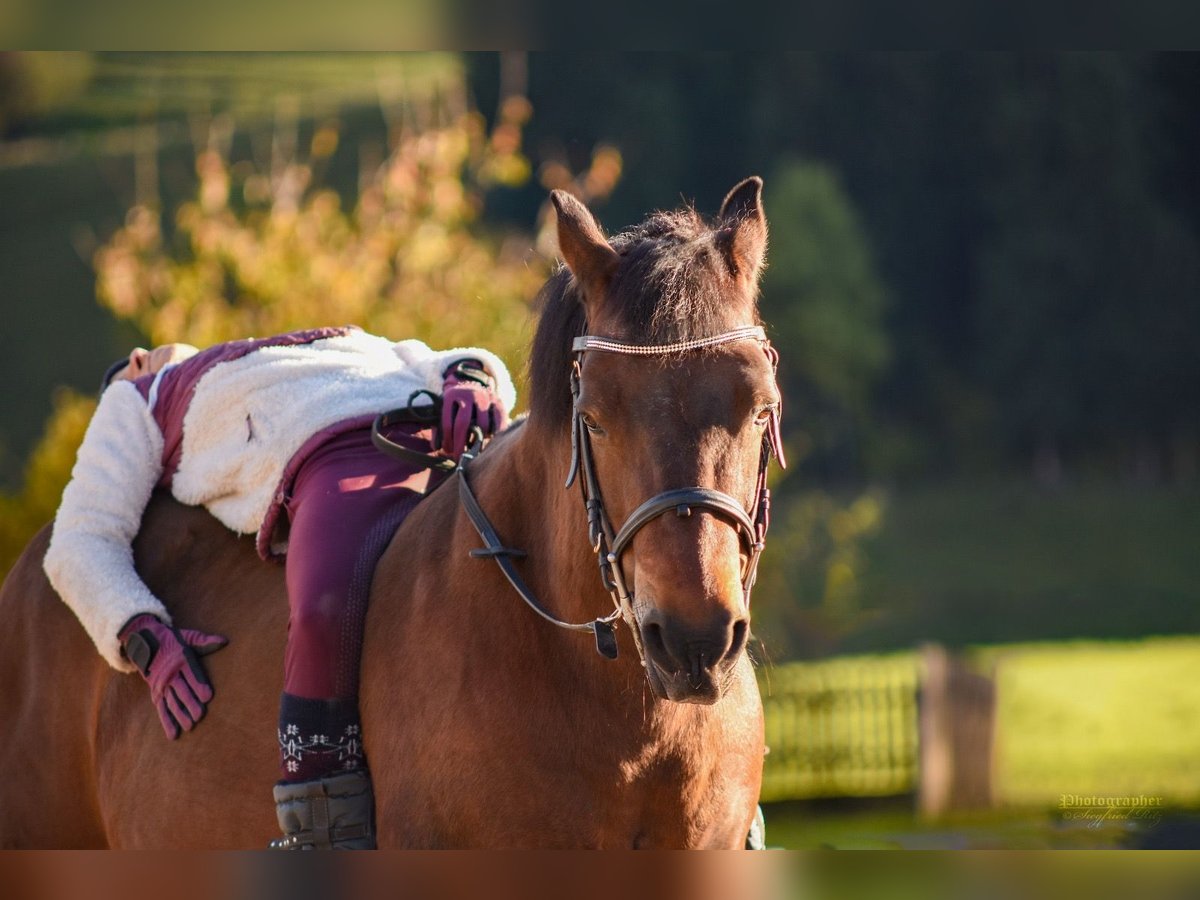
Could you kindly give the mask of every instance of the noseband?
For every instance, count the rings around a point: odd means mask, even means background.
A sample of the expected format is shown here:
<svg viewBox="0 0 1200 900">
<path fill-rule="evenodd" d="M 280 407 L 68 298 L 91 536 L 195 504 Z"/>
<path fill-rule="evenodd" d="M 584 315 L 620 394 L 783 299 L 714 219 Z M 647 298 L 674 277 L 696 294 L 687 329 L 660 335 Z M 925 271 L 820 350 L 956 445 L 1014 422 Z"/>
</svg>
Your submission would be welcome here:
<svg viewBox="0 0 1200 900">
<path fill-rule="evenodd" d="M 598 563 L 601 581 L 614 600 L 615 611 L 591 622 L 574 624 L 558 620 L 541 605 L 513 566 L 510 557 L 526 554 L 503 545 L 470 488 L 466 468 L 475 451 L 465 453 L 460 468 L 460 497 L 466 512 L 487 546 L 470 552 L 472 556 L 494 558 L 521 597 L 541 616 L 559 627 L 594 632 L 598 652 L 609 659 L 618 656 L 613 622 L 624 615 L 640 655 L 645 658 L 621 559 L 638 532 L 653 520 L 672 511 L 679 517 L 689 517 L 694 509 L 706 510 L 735 527 L 744 557 L 741 576 L 743 599 L 747 609 L 769 522 L 770 492 L 765 481 L 771 454 L 784 466 L 780 433 L 778 407 L 772 410 L 763 436 L 753 510 L 746 510 L 738 499 L 715 489 L 696 486 L 675 488 L 655 495 L 638 506 L 618 530 L 614 528 L 604 506 L 589 436 L 579 408 L 583 354 L 596 351 L 636 356 L 664 356 L 679 355 L 741 341 L 755 341 L 761 346 L 775 370 L 779 358 L 761 326 L 745 326 L 715 336 L 663 345 L 639 345 L 588 335 L 575 338 L 572 347 L 574 358 L 570 380 L 572 399 L 572 453 L 566 488 L 579 481 L 587 517 L 589 540 Z"/>
</svg>

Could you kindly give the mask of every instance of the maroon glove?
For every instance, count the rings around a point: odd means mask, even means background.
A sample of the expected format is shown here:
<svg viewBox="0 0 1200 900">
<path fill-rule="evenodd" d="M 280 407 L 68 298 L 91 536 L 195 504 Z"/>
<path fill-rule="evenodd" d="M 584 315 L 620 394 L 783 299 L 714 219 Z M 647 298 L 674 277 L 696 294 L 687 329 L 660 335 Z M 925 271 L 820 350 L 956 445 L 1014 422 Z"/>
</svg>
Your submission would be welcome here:
<svg viewBox="0 0 1200 900">
<path fill-rule="evenodd" d="M 136 666 L 150 686 L 153 702 L 158 712 L 164 731 L 169 739 L 178 738 L 181 729 L 189 732 L 204 716 L 207 703 L 212 700 L 214 693 L 198 657 L 217 651 L 228 643 L 227 638 L 189 629 L 180 630 L 165 624 L 152 614 L 142 614 L 131 619 L 122 629 L 119 636 L 124 654 Z"/>
<path fill-rule="evenodd" d="M 440 437 L 440 449 L 454 459 L 459 459 L 467 446 L 472 426 L 477 426 L 486 437 L 498 432 L 508 425 L 507 413 L 502 401 L 496 393 L 494 381 L 479 361 L 472 359 L 458 360 L 445 371 L 444 376 Z"/>
</svg>

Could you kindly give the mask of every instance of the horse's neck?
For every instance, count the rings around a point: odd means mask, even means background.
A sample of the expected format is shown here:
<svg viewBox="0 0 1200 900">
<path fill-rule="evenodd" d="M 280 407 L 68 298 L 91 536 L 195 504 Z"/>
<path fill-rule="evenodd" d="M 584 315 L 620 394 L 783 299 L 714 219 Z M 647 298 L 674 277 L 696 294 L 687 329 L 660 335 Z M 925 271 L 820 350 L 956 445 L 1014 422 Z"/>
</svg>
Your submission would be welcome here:
<svg viewBox="0 0 1200 900">
<path fill-rule="evenodd" d="M 504 543 L 528 552 L 521 572 L 544 608 L 558 619 L 574 623 L 590 621 L 613 612 L 613 601 L 602 586 L 596 560 L 587 539 L 586 516 L 577 485 L 565 490 L 563 484 L 569 465 L 570 447 L 566 437 L 549 439 L 528 425 L 494 448 L 494 457 L 482 456 L 479 475 L 472 474 L 472 485 Z M 516 591 L 505 582 L 497 604 L 510 624 L 520 630 L 521 645 L 554 661 L 574 678 L 573 691 L 592 693 L 591 701 L 603 705 L 628 705 L 649 722 L 654 707 L 675 707 L 653 700 L 635 645 L 624 622 L 618 625 L 619 655 L 617 661 L 600 657 L 592 634 L 565 630 L 541 619 L 525 606 Z"/>
<path fill-rule="evenodd" d="M 448 684 L 487 685 L 489 693 L 536 709 L 547 740 L 576 747 L 580 753 L 603 753 L 622 765 L 658 758 L 690 759 L 705 746 L 702 736 L 721 727 L 713 708 L 673 703 L 654 698 L 627 626 L 618 627 L 619 659 L 600 657 L 591 634 L 558 628 L 529 610 L 492 560 L 468 556 L 482 543 L 462 509 L 456 482 L 441 488 L 407 520 L 380 563 L 375 582 L 374 616 L 366 648 L 426 668 L 433 673 L 429 697 L 442 696 Z M 577 488 L 562 488 L 570 456 L 569 440 L 546 440 L 528 425 L 499 439 L 470 467 L 470 484 L 503 544 L 529 553 L 517 566 L 545 609 L 568 622 L 587 622 L 612 611 L 612 600 L 602 586 L 586 534 L 586 518 Z M 367 702 L 392 711 L 410 701 L 390 679 L 374 679 Z M 389 585 L 409 585 L 396 602 L 387 596 Z M 423 558 L 421 577 L 412 577 L 413 560 Z"/>
</svg>

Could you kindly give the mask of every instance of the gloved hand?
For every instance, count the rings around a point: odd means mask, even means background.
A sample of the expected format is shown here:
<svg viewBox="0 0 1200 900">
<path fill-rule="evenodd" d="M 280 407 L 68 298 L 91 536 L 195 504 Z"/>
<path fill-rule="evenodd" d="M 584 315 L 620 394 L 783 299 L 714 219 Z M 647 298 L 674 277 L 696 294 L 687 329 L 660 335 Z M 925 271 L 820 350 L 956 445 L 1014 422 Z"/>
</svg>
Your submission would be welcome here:
<svg viewBox="0 0 1200 900">
<path fill-rule="evenodd" d="M 198 657 L 217 651 L 229 643 L 225 637 L 188 629 L 177 629 L 164 623 L 152 614 L 142 614 L 131 619 L 122 629 L 118 636 L 125 654 L 141 673 L 150 687 L 153 702 L 158 712 L 164 731 L 169 739 L 176 739 L 182 731 L 191 731 L 204 715 L 214 693 Z"/>
<path fill-rule="evenodd" d="M 444 373 L 440 436 L 441 442 L 440 449 L 457 461 L 467 446 L 471 426 L 478 426 L 486 437 L 498 432 L 508 425 L 507 411 L 495 390 L 495 382 L 477 359 L 456 360 Z"/>
</svg>

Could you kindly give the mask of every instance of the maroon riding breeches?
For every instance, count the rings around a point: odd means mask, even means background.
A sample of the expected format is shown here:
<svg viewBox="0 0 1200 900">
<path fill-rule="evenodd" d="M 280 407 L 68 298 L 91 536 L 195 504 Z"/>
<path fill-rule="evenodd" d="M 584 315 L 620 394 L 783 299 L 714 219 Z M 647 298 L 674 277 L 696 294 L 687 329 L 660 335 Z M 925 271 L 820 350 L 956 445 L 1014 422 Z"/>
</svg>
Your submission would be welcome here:
<svg viewBox="0 0 1200 900">
<path fill-rule="evenodd" d="M 317 699 L 356 698 L 358 689 L 359 668 L 366 609 L 375 566 L 395 531 L 430 486 L 430 471 L 383 454 L 371 444 L 370 428 L 345 432 L 329 439 L 307 455 L 283 503 L 290 524 L 286 560 L 286 578 L 290 611 L 285 657 L 284 692 L 297 697 Z M 429 433 L 402 426 L 387 433 L 392 440 L 424 453 L 429 449 Z"/>
</svg>

